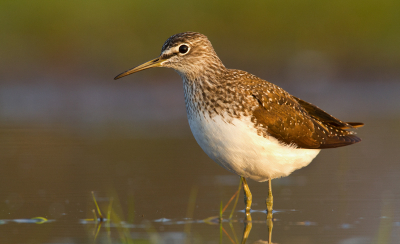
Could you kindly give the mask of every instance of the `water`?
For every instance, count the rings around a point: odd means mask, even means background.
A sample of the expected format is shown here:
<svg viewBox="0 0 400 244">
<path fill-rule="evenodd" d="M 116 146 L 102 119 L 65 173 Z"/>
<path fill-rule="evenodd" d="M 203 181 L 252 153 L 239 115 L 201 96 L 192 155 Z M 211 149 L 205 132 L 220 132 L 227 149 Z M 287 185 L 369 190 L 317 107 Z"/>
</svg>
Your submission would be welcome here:
<svg viewBox="0 0 400 244">
<path fill-rule="evenodd" d="M 204 154 L 191 135 L 185 116 L 181 83 L 170 85 L 147 86 L 143 85 L 58 87 L 47 84 L 36 86 L 4 86 L 0 88 L 0 164 L 0 243 L 220 243 L 241 242 L 246 224 L 242 191 L 231 220 L 232 202 L 222 216 L 223 221 L 219 224 L 220 207 L 225 205 L 238 189 L 239 179 L 216 164 Z M 322 92 L 327 95 L 319 97 L 297 91 L 295 95 L 314 103 L 343 120 L 366 122 L 366 126 L 357 131 L 363 142 L 347 147 L 323 151 L 309 166 L 285 178 L 273 180 L 274 208 L 272 235 L 272 243 L 334 243 L 347 244 L 370 243 L 400 243 L 400 187 L 399 144 L 400 100 L 397 96 L 399 85 L 393 82 L 385 85 L 364 84 L 356 95 L 349 92 L 360 84 L 350 83 L 347 89 L 333 86 Z M 267 243 L 271 226 L 267 219 L 265 202 L 268 184 L 248 181 L 253 197 L 252 221 L 247 243 Z M 91 194 L 92 190 L 105 218 L 111 213 L 110 221 L 98 222 L 93 212 L 96 207 Z M 333 99 L 342 90 L 340 102 Z"/>
</svg>

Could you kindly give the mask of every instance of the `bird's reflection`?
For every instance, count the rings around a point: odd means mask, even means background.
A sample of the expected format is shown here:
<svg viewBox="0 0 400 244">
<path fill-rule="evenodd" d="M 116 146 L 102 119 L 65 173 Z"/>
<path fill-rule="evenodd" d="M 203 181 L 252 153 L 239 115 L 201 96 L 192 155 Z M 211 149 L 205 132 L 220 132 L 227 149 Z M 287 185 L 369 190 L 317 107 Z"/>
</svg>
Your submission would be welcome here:
<svg viewBox="0 0 400 244">
<path fill-rule="evenodd" d="M 243 233 L 242 244 L 245 244 L 247 240 L 249 235 L 252 228 L 252 222 L 251 215 L 250 213 L 246 213 L 246 215 L 244 223 L 244 229 Z"/>
<path fill-rule="evenodd" d="M 251 213 L 249 212 L 245 212 L 246 214 L 244 221 L 244 229 L 243 233 L 242 242 L 240 243 L 244 244 L 246 243 L 251 231 L 253 222 L 251 217 Z M 273 215 L 272 211 L 268 211 L 267 213 L 267 217 L 266 222 L 268 230 L 268 241 L 261 241 L 263 242 L 258 241 L 255 243 L 265 243 L 272 244 L 272 240 L 273 220 Z"/>
<path fill-rule="evenodd" d="M 107 239 L 108 243 L 112 243 L 111 234 L 111 227 L 116 228 L 120 232 L 129 236 L 129 240 L 133 240 L 128 230 L 133 229 L 150 228 L 151 222 L 156 223 L 164 223 L 167 225 L 182 225 L 189 226 L 195 223 L 204 223 L 212 225 L 219 225 L 220 229 L 220 243 L 222 243 L 223 237 L 225 235 L 229 238 L 232 243 L 248 243 L 247 242 L 254 223 L 257 224 L 264 223 L 268 229 L 268 236 L 262 237 L 266 240 L 260 240 L 254 243 L 264 243 L 272 244 L 273 212 L 271 211 L 244 210 L 245 216 L 243 222 L 244 228 L 241 242 L 240 241 L 240 237 L 237 236 L 233 224 L 241 222 L 232 218 L 233 211 L 234 213 L 237 200 L 235 203 L 230 216 L 225 220 L 222 215 L 231 201 L 230 200 L 223 210 L 221 205 L 220 216 L 214 216 L 201 220 L 197 220 L 190 218 L 188 218 L 182 221 L 181 220 L 173 221 L 174 220 L 164 218 L 151 221 L 147 220 L 140 224 L 129 223 L 122 220 L 121 215 L 115 212 L 114 208 L 120 206 L 120 203 L 113 204 L 115 198 L 113 196 L 111 199 L 108 210 L 108 217 L 106 218 L 102 215 L 93 192 L 92 192 L 94 204 L 97 210 L 93 210 L 94 218 L 82 220 L 82 223 L 94 224 L 94 228 L 90 228 L 90 232 L 93 237 L 93 241 L 96 242 L 97 238 L 100 234 L 102 228 L 101 227 L 105 225 L 107 234 Z M 266 221 L 258 221 L 260 220 L 253 221 L 251 214 L 251 212 L 263 213 L 266 214 Z M 228 223 L 233 233 L 232 237 L 224 227 L 225 223 Z M 187 240 L 191 240 L 191 234 L 190 230 L 186 230 L 185 232 Z M 236 194 L 232 196 L 231 200 L 238 197 L 239 188 Z M 161 238 L 159 235 L 157 238 Z"/>
</svg>

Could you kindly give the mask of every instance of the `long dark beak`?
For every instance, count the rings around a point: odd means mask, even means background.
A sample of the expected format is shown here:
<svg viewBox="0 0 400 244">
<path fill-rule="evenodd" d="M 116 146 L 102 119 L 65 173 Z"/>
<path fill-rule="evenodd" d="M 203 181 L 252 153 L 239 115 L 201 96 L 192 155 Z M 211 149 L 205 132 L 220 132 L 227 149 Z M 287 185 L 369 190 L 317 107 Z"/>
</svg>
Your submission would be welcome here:
<svg viewBox="0 0 400 244">
<path fill-rule="evenodd" d="M 159 57 L 158 58 L 151 60 L 147 62 L 136 67 L 126 71 L 118 75 L 113 79 L 116 80 L 125 76 L 147 69 L 155 67 L 160 67 L 162 66 L 162 62 L 166 60 Z"/>
</svg>

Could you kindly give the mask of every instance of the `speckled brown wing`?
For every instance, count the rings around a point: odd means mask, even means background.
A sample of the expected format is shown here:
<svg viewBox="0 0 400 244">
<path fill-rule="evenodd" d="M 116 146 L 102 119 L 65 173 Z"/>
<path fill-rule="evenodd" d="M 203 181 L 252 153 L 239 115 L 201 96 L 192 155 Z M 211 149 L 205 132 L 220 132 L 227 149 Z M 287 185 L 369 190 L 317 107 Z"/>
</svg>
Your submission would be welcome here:
<svg viewBox="0 0 400 244">
<path fill-rule="evenodd" d="M 351 124 L 339 120 L 313 105 L 290 95 L 282 89 L 272 84 L 268 83 L 267 89 L 259 86 L 252 90 L 252 96 L 257 100 L 259 105 L 253 112 L 253 122 L 256 123 L 257 128 L 265 128 L 268 134 L 276 138 L 283 143 L 295 145 L 300 148 L 314 149 L 331 148 L 344 146 L 356 143 L 362 140 L 359 137 L 355 136 L 354 132 L 345 130 L 353 127 Z M 362 126 L 362 123 L 351 123 L 358 127 Z"/>
</svg>

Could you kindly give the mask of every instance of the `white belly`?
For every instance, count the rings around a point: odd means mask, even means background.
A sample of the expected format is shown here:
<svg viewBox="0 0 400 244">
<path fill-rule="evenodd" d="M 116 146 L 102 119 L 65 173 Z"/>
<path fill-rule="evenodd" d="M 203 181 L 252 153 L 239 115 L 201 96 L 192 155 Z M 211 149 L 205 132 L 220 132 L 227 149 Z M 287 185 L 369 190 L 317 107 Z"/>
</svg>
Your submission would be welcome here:
<svg viewBox="0 0 400 244">
<path fill-rule="evenodd" d="M 210 158 L 226 169 L 238 175 L 258 181 L 264 181 L 275 178 L 287 176 L 295 170 L 307 166 L 315 157 L 319 153 L 320 149 L 299 149 L 289 146 L 283 145 L 271 136 L 268 139 L 258 135 L 249 118 L 233 119 L 229 123 L 225 122 L 221 116 L 217 116 L 205 119 L 202 115 L 189 116 L 189 124 L 192 132 L 197 142 Z"/>
</svg>

